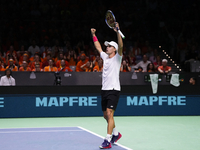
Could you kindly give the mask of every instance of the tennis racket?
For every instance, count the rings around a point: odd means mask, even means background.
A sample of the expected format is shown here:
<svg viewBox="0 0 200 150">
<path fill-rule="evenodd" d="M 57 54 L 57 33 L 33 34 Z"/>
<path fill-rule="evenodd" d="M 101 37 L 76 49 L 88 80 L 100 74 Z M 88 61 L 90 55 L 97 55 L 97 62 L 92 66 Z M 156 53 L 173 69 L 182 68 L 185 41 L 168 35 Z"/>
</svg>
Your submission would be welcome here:
<svg viewBox="0 0 200 150">
<path fill-rule="evenodd" d="M 114 15 L 112 11 L 110 10 L 109 9 L 106 13 L 105 17 L 105 21 L 108 26 L 108 27 L 112 28 L 116 26 L 115 25 L 116 20 Z M 124 40 L 125 37 L 121 31 L 117 28 L 118 33 L 119 33 Z"/>
</svg>

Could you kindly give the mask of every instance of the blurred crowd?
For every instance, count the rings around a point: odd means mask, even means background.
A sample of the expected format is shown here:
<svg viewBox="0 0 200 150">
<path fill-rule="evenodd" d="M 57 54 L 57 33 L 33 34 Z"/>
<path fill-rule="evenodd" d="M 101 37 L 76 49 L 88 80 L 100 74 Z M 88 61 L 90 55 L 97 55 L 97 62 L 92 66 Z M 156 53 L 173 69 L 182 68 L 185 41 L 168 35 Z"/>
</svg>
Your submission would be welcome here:
<svg viewBox="0 0 200 150">
<path fill-rule="evenodd" d="M 124 41 L 123 59 L 121 69 L 122 72 L 135 71 L 151 72 L 148 68 L 155 68 L 150 70 L 158 71 L 158 67 L 162 65 L 162 58 L 160 56 L 160 49 L 156 49 L 158 45 L 163 45 L 174 60 L 181 64 L 186 71 L 189 68 L 184 68 L 187 62 L 193 60 L 199 60 L 200 56 L 199 43 L 200 37 L 199 16 L 199 6 L 200 2 L 197 0 L 184 1 L 180 0 L 175 1 L 171 0 L 160 1 L 156 0 L 142 0 L 134 1 L 126 0 L 122 1 L 82 0 L 13 0 L 9 1 L 5 0 L 0 0 L 0 18 L 1 22 L 0 27 L 0 71 L 10 68 L 14 71 L 86 71 L 86 72 L 101 71 L 103 63 L 94 47 L 90 33 L 90 28 L 93 27 L 97 29 L 97 36 L 102 46 L 105 51 L 104 41 L 116 40 L 116 36 L 114 32 L 108 28 L 104 21 L 105 13 L 108 9 L 113 11 L 120 25 L 122 31 L 126 37 Z"/>
</svg>

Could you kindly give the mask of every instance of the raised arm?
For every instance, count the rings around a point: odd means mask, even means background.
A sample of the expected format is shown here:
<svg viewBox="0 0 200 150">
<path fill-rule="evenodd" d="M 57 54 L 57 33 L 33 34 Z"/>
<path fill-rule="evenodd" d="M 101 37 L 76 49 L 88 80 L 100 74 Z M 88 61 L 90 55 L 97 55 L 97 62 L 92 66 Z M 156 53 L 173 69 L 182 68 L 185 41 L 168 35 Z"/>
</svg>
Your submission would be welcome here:
<svg viewBox="0 0 200 150">
<path fill-rule="evenodd" d="M 118 53 L 121 57 L 123 54 L 123 43 L 122 38 L 118 31 L 119 29 L 120 31 L 119 25 L 116 21 L 115 26 L 114 28 L 113 26 L 113 30 L 117 33 L 118 43 Z"/>
<path fill-rule="evenodd" d="M 100 54 L 102 52 L 102 48 L 95 34 L 96 30 L 97 29 L 91 28 L 91 32 L 93 39 L 94 45 L 95 47 L 98 51 Z"/>
</svg>

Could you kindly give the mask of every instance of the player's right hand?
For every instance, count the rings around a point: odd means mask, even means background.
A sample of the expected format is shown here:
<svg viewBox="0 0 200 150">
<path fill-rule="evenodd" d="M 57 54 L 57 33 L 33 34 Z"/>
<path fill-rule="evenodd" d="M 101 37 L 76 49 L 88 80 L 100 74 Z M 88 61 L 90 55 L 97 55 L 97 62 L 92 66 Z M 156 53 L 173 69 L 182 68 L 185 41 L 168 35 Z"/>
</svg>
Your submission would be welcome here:
<svg viewBox="0 0 200 150">
<path fill-rule="evenodd" d="M 96 31 L 96 29 L 92 28 L 91 29 L 91 34 L 94 35 Z"/>
</svg>

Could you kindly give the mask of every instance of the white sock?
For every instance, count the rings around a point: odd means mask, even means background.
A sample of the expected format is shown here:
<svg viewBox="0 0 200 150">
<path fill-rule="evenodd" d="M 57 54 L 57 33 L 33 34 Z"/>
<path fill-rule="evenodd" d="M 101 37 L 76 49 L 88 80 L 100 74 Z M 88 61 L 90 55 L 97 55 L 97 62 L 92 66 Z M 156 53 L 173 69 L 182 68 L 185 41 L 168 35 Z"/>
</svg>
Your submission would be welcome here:
<svg viewBox="0 0 200 150">
<path fill-rule="evenodd" d="M 112 135 L 108 134 L 107 135 L 105 139 L 108 140 L 109 143 L 111 140 Z"/>
<path fill-rule="evenodd" d="M 113 135 L 116 136 L 118 135 L 118 132 L 116 128 L 117 127 L 113 128 Z"/>
</svg>

